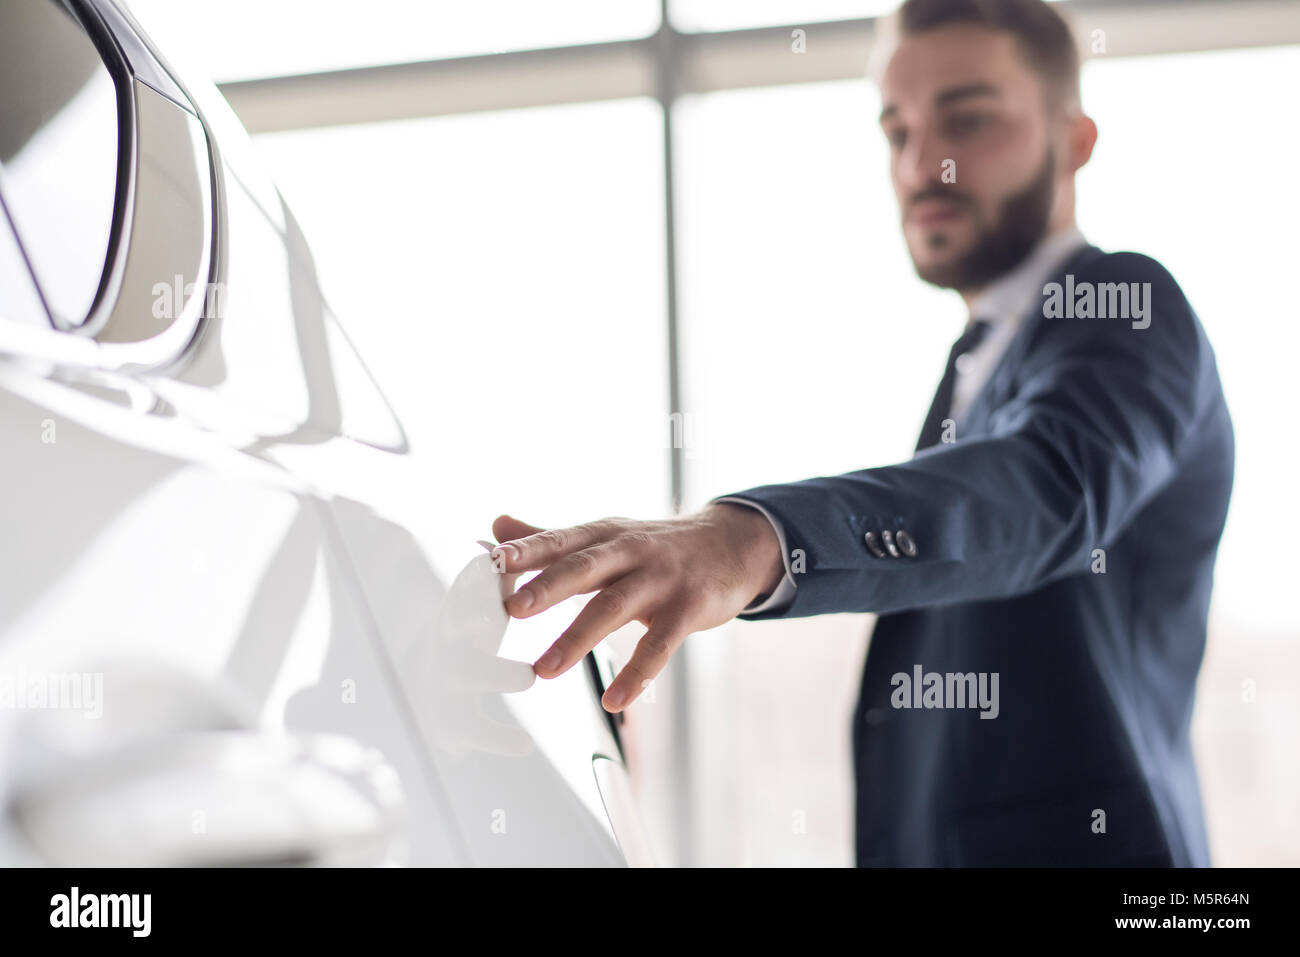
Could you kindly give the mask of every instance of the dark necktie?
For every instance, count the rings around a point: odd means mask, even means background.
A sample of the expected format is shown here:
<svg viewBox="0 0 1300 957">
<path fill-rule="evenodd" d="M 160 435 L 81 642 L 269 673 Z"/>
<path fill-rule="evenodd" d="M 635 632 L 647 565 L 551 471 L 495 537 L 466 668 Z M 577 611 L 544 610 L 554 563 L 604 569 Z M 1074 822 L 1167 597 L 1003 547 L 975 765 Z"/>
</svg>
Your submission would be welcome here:
<svg viewBox="0 0 1300 957">
<path fill-rule="evenodd" d="M 918 451 L 938 443 L 943 433 L 942 421 L 949 416 L 957 372 L 956 367 L 959 357 L 974 350 L 982 341 L 991 329 L 991 323 L 986 320 L 978 319 L 970 322 L 963 333 L 952 346 L 945 371 L 925 421 L 916 449 Z"/>
</svg>

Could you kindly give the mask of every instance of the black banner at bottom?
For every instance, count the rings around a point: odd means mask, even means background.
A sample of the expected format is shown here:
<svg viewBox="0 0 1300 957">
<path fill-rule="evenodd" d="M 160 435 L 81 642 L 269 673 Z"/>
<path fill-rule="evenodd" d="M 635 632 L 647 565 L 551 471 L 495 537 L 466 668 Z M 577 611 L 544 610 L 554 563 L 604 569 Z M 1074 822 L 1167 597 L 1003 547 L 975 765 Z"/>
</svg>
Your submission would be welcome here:
<svg viewBox="0 0 1300 957">
<path fill-rule="evenodd" d="M 375 942 L 413 937 L 435 948 L 481 934 L 489 945 L 526 931 L 548 936 L 565 927 L 582 927 L 582 946 L 607 946 L 628 938 L 665 941 L 684 916 L 715 925 L 730 940 L 752 928 L 766 935 L 784 924 L 788 932 L 819 942 L 840 929 L 891 937 L 922 932 L 926 944 L 949 938 L 983 941 L 1127 937 L 1184 942 L 1192 936 L 1230 946 L 1255 930 L 1277 931 L 1288 925 L 1283 913 L 1295 884 L 1295 870 L 1068 870 L 734 871 L 676 870 L 606 873 L 567 870 L 560 875 L 532 870 L 268 869 L 208 870 L 0 870 L 0 916 L 8 945 L 34 938 L 75 937 L 75 944 L 175 942 L 209 944 Z"/>
</svg>

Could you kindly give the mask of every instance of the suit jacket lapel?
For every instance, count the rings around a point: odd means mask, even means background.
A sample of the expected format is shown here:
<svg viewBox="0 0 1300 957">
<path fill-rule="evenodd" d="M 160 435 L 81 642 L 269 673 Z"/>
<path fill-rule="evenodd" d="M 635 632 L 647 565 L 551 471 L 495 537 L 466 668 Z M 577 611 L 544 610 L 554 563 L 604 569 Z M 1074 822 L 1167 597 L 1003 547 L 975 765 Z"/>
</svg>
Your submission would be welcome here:
<svg viewBox="0 0 1300 957">
<path fill-rule="evenodd" d="M 1006 396 L 1012 376 L 1022 361 L 1040 323 L 1044 321 L 1041 297 L 1036 297 L 1024 315 L 1021 324 L 995 368 L 971 402 L 961 424 L 965 429 L 984 424 L 989 414 Z M 1089 244 L 1076 251 L 1044 282 L 1061 281 L 1068 274 L 1075 272 L 1088 262 L 1104 253 L 1099 247 Z"/>
</svg>

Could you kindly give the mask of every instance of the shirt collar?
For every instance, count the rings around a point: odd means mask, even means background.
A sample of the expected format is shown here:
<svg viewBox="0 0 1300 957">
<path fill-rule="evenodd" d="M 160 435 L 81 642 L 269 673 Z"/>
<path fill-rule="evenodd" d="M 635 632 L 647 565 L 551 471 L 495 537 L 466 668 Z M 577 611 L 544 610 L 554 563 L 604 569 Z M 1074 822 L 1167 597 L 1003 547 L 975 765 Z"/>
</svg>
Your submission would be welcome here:
<svg viewBox="0 0 1300 957">
<path fill-rule="evenodd" d="M 1042 238 L 1021 264 L 996 280 L 983 290 L 971 304 L 970 313 L 972 318 L 987 320 L 996 324 L 1017 322 L 1023 315 L 1054 270 L 1081 248 L 1087 245 L 1087 240 L 1077 227 L 1070 228 Z"/>
</svg>

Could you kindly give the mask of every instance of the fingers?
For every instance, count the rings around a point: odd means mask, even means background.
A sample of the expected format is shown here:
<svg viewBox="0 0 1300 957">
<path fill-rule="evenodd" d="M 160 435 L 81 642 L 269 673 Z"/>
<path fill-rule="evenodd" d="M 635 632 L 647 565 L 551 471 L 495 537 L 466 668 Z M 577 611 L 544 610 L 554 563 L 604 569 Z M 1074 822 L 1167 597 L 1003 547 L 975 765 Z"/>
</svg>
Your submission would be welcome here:
<svg viewBox="0 0 1300 957">
<path fill-rule="evenodd" d="M 565 555 L 507 598 L 506 603 L 507 613 L 516 618 L 532 617 L 570 597 L 595 591 L 610 584 L 630 571 L 633 566 L 630 555 L 624 550 L 615 549 L 607 542 Z"/>
<path fill-rule="evenodd" d="M 621 711 L 640 696 L 661 672 L 677 649 L 691 633 L 682 616 L 661 615 L 656 617 L 651 627 L 640 640 L 632 656 L 606 691 L 601 703 L 611 714 Z"/>
<path fill-rule="evenodd" d="M 567 528 L 543 530 L 501 544 L 492 553 L 493 561 L 502 564 L 500 570 L 507 572 L 518 572 L 541 569 L 569 553 L 595 544 L 610 535 L 612 530 L 606 523 L 596 522 Z"/>
<path fill-rule="evenodd" d="M 532 667 L 536 675 L 548 680 L 566 672 L 609 635 L 633 620 L 647 621 L 651 627 L 640 640 L 632 656 L 602 696 L 602 705 L 615 714 L 639 698 L 691 632 L 690 621 L 708 622 L 711 605 L 706 596 L 688 594 L 687 590 L 664 586 L 680 573 L 680 558 L 691 550 L 668 550 L 678 559 L 666 560 L 646 524 L 623 519 L 610 519 L 567 528 L 542 530 L 502 514 L 492 525 L 499 544 L 491 553 L 496 571 L 509 575 L 537 569 L 542 572 L 505 600 L 507 613 L 516 618 L 531 617 L 575 595 L 597 592 L 572 623 Z M 682 592 L 679 601 L 655 600 L 662 593 Z"/>
<path fill-rule="evenodd" d="M 530 525 L 511 516 L 502 514 L 493 522 L 492 531 L 497 542 L 504 542 L 538 533 L 544 529 Z"/>
<path fill-rule="evenodd" d="M 565 631 L 535 663 L 534 670 L 541 678 L 553 678 L 563 673 L 579 661 L 604 638 L 638 616 L 649 602 L 650 595 L 645 576 L 639 573 L 632 573 L 614 582 L 593 597 Z"/>
</svg>

